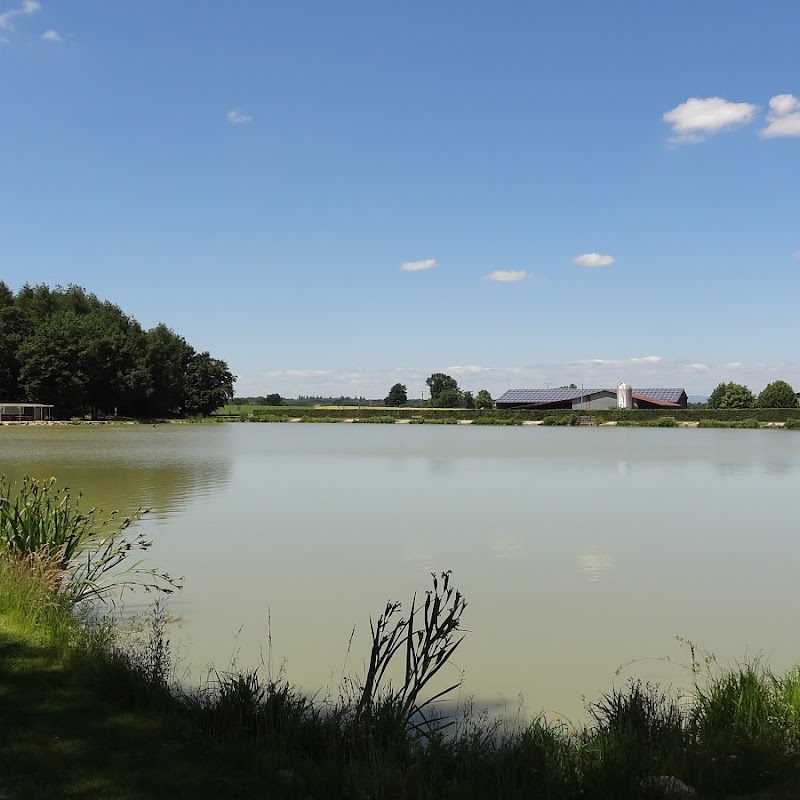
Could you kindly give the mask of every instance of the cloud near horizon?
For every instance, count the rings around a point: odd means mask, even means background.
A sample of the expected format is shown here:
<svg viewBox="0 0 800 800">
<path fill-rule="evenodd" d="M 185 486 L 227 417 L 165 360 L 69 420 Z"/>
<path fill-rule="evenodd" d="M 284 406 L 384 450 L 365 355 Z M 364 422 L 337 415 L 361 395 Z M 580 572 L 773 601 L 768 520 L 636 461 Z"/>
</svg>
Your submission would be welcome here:
<svg viewBox="0 0 800 800">
<path fill-rule="evenodd" d="M 617 358 L 593 358 L 565 363 L 510 366 L 452 365 L 431 364 L 423 367 L 400 367 L 369 370 L 288 370 L 245 374 L 241 373 L 236 385 L 236 396 L 255 396 L 276 392 L 288 398 L 301 395 L 385 397 L 391 385 L 399 382 L 406 385 L 410 396 L 419 398 L 423 392 L 427 395 L 426 379 L 434 372 L 443 372 L 455 378 L 463 389 L 475 392 L 487 388 L 495 398 L 509 388 L 542 388 L 576 383 L 598 387 L 614 387 L 622 380 L 637 386 L 683 386 L 689 394 L 709 394 L 718 383 L 733 380 L 744 383 L 756 392 L 775 379 L 782 379 L 800 389 L 800 362 L 744 362 L 708 363 L 683 361 L 658 355 L 649 355 L 641 357 Z"/>
<path fill-rule="evenodd" d="M 484 276 L 485 280 L 496 282 L 516 282 L 530 279 L 532 277 L 530 273 L 524 270 L 495 270 Z"/>
<path fill-rule="evenodd" d="M 613 256 L 601 254 L 594 252 L 579 255 L 572 259 L 572 263 L 581 266 L 589 268 L 602 268 L 614 264 L 616 260 Z"/>
<path fill-rule="evenodd" d="M 254 120 L 251 115 L 244 113 L 240 108 L 235 108 L 226 112 L 226 118 L 229 124 L 236 125 L 241 125 L 250 123 Z"/>
<path fill-rule="evenodd" d="M 437 267 L 438 263 L 436 259 L 425 259 L 421 260 L 404 262 L 399 266 L 402 271 L 411 272 L 422 271 L 432 269 Z"/>
<path fill-rule="evenodd" d="M 674 144 L 702 142 L 707 138 L 724 130 L 750 123 L 755 117 L 758 107 L 752 104 L 743 102 L 737 103 L 731 102 L 719 97 L 701 98 L 692 97 L 662 115 L 662 120 L 672 126 L 672 137 L 668 140 Z"/>
</svg>

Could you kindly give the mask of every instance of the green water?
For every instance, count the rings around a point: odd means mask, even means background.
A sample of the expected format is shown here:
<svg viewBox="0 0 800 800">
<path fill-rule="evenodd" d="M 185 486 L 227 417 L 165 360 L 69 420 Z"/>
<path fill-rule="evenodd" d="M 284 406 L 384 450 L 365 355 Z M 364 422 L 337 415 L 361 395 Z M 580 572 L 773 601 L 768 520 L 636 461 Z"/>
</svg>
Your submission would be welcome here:
<svg viewBox="0 0 800 800">
<path fill-rule="evenodd" d="M 778 669 L 800 660 L 800 642 L 793 632 L 800 560 L 794 493 L 800 474 L 800 434 L 778 431 L 505 428 L 396 426 L 230 424 L 197 426 L 0 427 L 0 472 L 10 477 L 56 475 L 61 484 L 84 490 L 87 504 L 127 511 L 150 506 L 153 512 L 140 523 L 155 542 L 149 561 L 186 579 L 184 591 L 170 605 L 184 620 L 175 636 L 180 672 L 194 680 L 211 661 L 218 666 L 269 663 L 309 690 L 336 693 L 342 675 L 362 671 L 370 614 L 379 612 L 388 598 L 408 600 L 415 589 L 426 589 L 430 571 L 448 569 L 470 602 L 464 619 L 469 632 L 448 678 L 466 677 L 462 694 L 514 714 L 521 696 L 529 713 L 542 708 L 574 718 L 581 716 L 581 695 L 593 698 L 630 674 L 687 686 L 691 676 L 664 659 L 688 659 L 672 638 L 676 634 L 693 639 L 726 661 L 762 652 Z M 616 677 L 616 668 L 633 659 L 640 659 Z M 358 627 L 349 654 L 347 645 L 354 624 Z"/>
</svg>

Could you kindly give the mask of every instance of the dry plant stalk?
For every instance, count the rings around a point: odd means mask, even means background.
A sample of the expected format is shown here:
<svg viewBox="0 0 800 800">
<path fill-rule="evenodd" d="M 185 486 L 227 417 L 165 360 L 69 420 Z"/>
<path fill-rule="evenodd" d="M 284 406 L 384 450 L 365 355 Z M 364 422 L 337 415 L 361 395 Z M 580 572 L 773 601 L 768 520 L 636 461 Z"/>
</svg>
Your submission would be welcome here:
<svg viewBox="0 0 800 800">
<path fill-rule="evenodd" d="M 369 665 L 357 707 L 357 714 L 361 715 L 373 708 L 379 699 L 394 708 L 399 718 L 410 724 L 414 715 L 419 714 L 427 722 L 423 710 L 461 684 L 460 680 L 437 693 L 420 704 L 418 700 L 420 693 L 448 661 L 463 640 L 463 634 L 459 634 L 461 617 L 466 607 L 466 601 L 462 594 L 450 585 L 450 570 L 439 575 L 432 573 L 433 589 L 426 592 L 425 604 L 417 605 L 417 594 L 413 596 L 409 618 L 394 619 L 401 609 L 400 602 L 388 602 L 383 612 L 374 623 L 370 617 L 372 641 Z M 381 686 L 384 676 L 395 655 L 403 649 L 405 653 L 404 681 L 399 687 Z"/>
</svg>

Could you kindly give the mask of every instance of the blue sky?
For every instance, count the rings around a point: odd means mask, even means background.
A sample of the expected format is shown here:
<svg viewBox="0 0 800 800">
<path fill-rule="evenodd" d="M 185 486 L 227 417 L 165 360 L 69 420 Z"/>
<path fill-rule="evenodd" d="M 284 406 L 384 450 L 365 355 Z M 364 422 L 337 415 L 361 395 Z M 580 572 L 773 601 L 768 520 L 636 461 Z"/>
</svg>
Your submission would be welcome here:
<svg viewBox="0 0 800 800">
<path fill-rule="evenodd" d="M 0 277 L 16 290 L 24 283 L 77 284 L 119 305 L 148 328 L 162 320 L 196 346 L 226 360 L 239 378 L 237 393 L 384 395 L 396 381 L 418 397 L 430 372 L 447 371 L 466 389 L 492 391 L 567 383 L 685 386 L 690 393 L 707 393 L 721 380 L 743 381 L 756 391 L 778 377 L 800 386 L 796 306 L 800 291 L 800 50 L 800 2 L 680 1 L 670 2 L 414 2 L 258 0 L 212 3 L 0 0 Z"/>
</svg>

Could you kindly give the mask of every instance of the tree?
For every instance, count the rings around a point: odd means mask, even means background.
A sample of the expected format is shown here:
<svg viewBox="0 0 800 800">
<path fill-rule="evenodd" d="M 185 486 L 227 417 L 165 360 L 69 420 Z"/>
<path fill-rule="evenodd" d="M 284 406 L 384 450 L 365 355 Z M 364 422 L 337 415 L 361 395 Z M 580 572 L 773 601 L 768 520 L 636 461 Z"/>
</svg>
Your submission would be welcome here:
<svg viewBox="0 0 800 800">
<path fill-rule="evenodd" d="M 402 406 L 406 404 L 408 400 L 407 393 L 407 386 L 403 384 L 397 383 L 391 387 L 390 391 L 384 402 L 386 406 L 395 407 Z"/>
<path fill-rule="evenodd" d="M 475 398 L 473 396 L 472 392 L 468 391 L 464 391 L 462 397 L 462 402 L 465 409 L 473 410 L 476 406 Z"/>
<path fill-rule="evenodd" d="M 752 408 L 755 402 L 755 399 L 751 391 L 746 386 L 732 382 L 728 383 L 721 383 L 717 386 L 709 397 L 708 402 L 708 407 L 714 409 L 724 409 L 728 408 L 739 409 L 743 409 Z"/>
<path fill-rule="evenodd" d="M 447 388 L 441 391 L 435 399 L 430 402 L 432 406 L 444 408 L 460 408 L 463 404 L 463 394 L 456 388 Z"/>
<path fill-rule="evenodd" d="M 494 402 L 490 394 L 487 390 L 483 389 L 477 393 L 475 400 L 476 407 L 483 410 L 488 409 L 492 409 L 494 406 Z"/>
<path fill-rule="evenodd" d="M 767 385 L 759 395 L 756 403 L 757 407 L 764 408 L 798 408 L 798 398 L 793 388 L 787 383 L 781 380 L 777 380 Z"/>
<path fill-rule="evenodd" d="M 187 415 L 207 415 L 229 402 L 233 397 L 233 384 L 235 380 L 224 361 L 212 358 L 207 351 L 193 356 L 188 364 L 184 379 L 184 403 L 183 412 Z"/>
<path fill-rule="evenodd" d="M 145 392 L 146 398 L 144 410 L 145 415 L 155 417 L 175 416 L 180 414 L 184 407 L 184 378 L 188 366 L 195 352 L 185 339 L 175 333 L 164 324 L 160 323 L 146 334 L 145 348 L 143 356 L 143 364 L 147 377 Z"/>
<path fill-rule="evenodd" d="M 19 382 L 26 398 L 33 401 L 53 404 L 60 414 L 83 414 L 88 406 L 87 341 L 80 317 L 71 312 L 51 316 L 38 322 L 35 330 L 19 347 L 18 356 L 20 364 Z"/>
<path fill-rule="evenodd" d="M 453 390 L 459 393 L 458 385 L 455 379 L 443 373 L 433 373 L 426 381 L 431 393 L 431 401 L 436 401 L 445 390 Z"/>
<path fill-rule="evenodd" d="M 276 393 L 268 394 L 264 399 L 264 405 L 271 406 L 281 406 L 284 404 L 281 395 Z"/>
<path fill-rule="evenodd" d="M 19 349 L 30 333 L 30 328 L 27 316 L 18 308 L 13 305 L 0 305 L 0 396 L 5 400 L 14 400 L 21 401 L 25 399 L 25 394 L 19 383 L 20 364 L 19 359 Z M 0 291 L 4 285 L 0 284 Z"/>
</svg>

